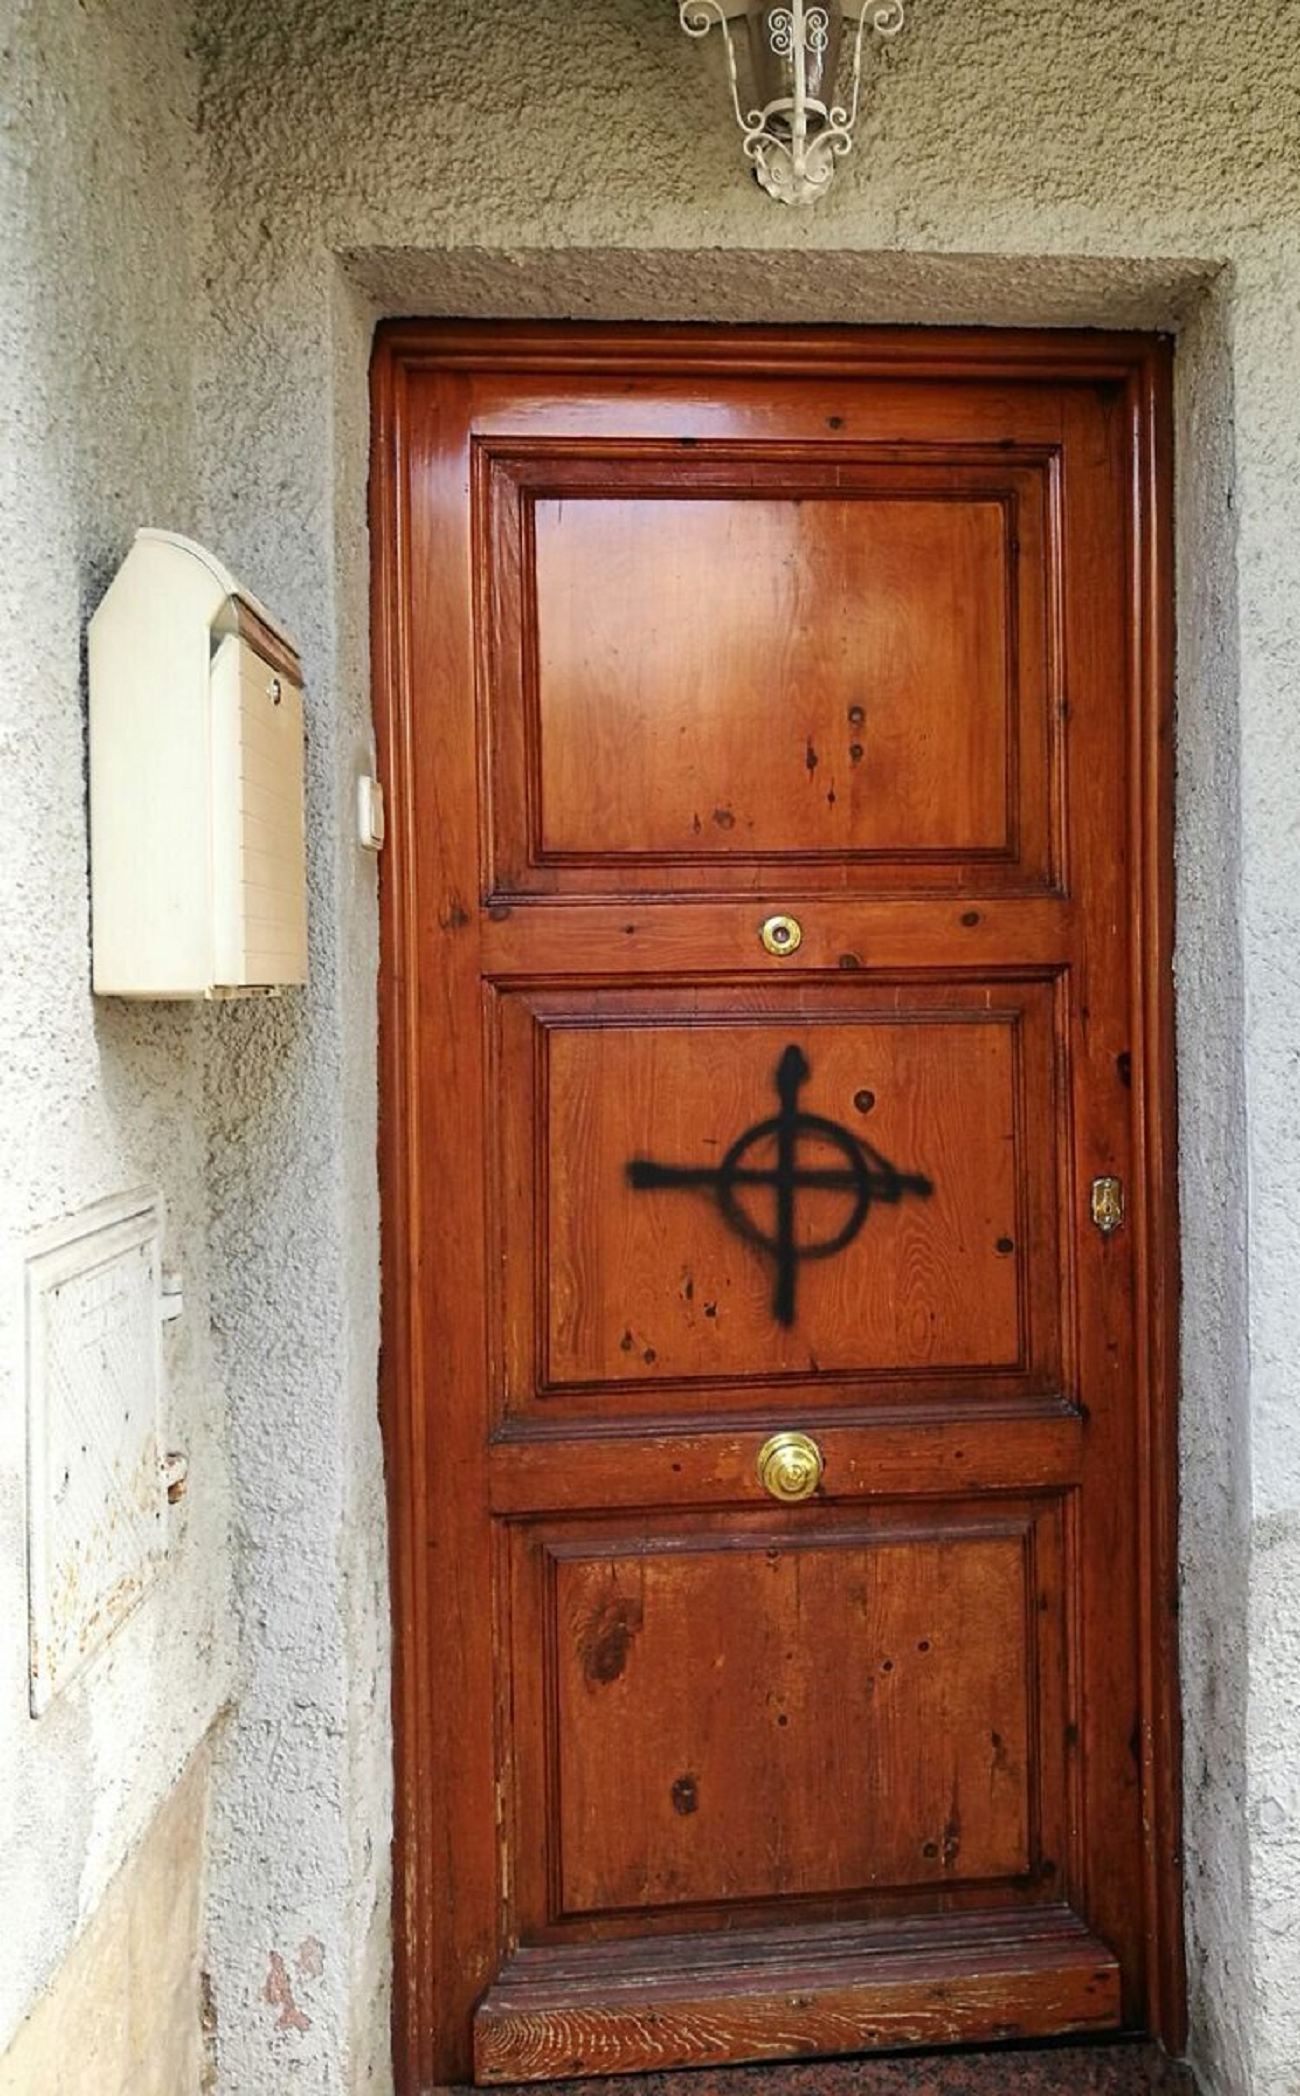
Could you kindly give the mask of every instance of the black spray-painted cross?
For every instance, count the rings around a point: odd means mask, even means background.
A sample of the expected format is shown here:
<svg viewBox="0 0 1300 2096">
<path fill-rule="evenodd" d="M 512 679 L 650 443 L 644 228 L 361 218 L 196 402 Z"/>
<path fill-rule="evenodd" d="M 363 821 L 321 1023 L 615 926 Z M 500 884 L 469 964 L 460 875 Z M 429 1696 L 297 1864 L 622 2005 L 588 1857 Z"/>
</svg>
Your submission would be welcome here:
<svg viewBox="0 0 1300 2096">
<path fill-rule="evenodd" d="M 793 1044 L 785 1048 L 775 1074 L 780 1112 L 742 1132 L 716 1167 L 670 1165 L 638 1158 L 627 1164 L 628 1183 L 637 1190 L 694 1189 L 711 1194 L 728 1226 L 774 1261 L 776 1278 L 772 1306 L 774 1318 L 787 1328 L 795 1322 L 797 1269 L 802 1260 L 828 1258 L 845 1249 L 859 1234 L 873 1201 L 897 1204 L 906 1193 L 928 1198 L 933 1189 L 927 1177 L 899 1172 L 888 1160 L 835 1121 L 799 1110 L 798 1094 L 811 1072 L 801 1048 Z M 796 1229 L 796 1203 L 801 1190 L 838 1190 L 847 1196 L 847 1212 L 842 1225 L 826 1238 L 800 1241 Z M 748 1188 L 771 1189 L 775 1212 L 771 1229 L 762 1228 L 742 1204 L 739 1192 Z M 800 1165 L 800 1147 L 811 1141 L 832 1148 L 844 1159 L 843 1165 Z M 765 1142 L 775 1142 L 775 1159 L 771 1165 L 749 1164 L 745 1159 Z"/>
</svg>

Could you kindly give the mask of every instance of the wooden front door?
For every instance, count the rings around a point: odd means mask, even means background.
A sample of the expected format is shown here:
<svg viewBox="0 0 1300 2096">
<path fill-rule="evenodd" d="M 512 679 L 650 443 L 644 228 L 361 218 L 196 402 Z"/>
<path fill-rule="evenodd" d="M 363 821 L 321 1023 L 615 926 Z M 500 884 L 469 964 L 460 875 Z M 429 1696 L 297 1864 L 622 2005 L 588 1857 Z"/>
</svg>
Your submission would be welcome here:
<svg viewBox="0 0 1300 2096">
<path fill-rule="evenodd" d="M 383 335 L 376 361 L 376 664 L 392 833 L 385 869 L 385 1381 L 398 1659 L 398 2056 L 405 2088 L 1128 2027 L 1179 2035 L 1169 1390 L 1173 1218 L 1167 1012 L 1165 354 L 1134 339 L 400 326 Z"/>
</svg>

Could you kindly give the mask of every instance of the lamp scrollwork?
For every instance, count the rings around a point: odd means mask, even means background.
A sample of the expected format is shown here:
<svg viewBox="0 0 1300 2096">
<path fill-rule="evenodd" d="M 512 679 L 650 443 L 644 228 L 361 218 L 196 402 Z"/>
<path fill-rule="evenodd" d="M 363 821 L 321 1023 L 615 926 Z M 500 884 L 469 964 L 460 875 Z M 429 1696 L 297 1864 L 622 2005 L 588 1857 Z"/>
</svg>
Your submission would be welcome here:
<svg viewBox="0 0 1300 2096">
<path fill-rule="evenodd" d="M 827 192 L 840 159 L 850 152 L 861 105 L 864 44 L 868 30 L 881 40 L 895 37 L 904 26 L 903 0 L 815 0 L 785 0 L 781 5 L 765 5 L 758 0 L 679 0 L 679 24 L 687 34 L 700 39 L 716 27 L 722 31 L 734 117 L 742 135 L 742 150 L 753 166 L 756 179 L 768 194 L 789 205 L 808 203 Z M 851 44 L 851 89 L 846 101 L 835 97 L 845 17 L 857 16 Z M 741 67 L 732 23 L 740 19 L 746 28 L 752 96 L 742 91 Z"/>
</svg>

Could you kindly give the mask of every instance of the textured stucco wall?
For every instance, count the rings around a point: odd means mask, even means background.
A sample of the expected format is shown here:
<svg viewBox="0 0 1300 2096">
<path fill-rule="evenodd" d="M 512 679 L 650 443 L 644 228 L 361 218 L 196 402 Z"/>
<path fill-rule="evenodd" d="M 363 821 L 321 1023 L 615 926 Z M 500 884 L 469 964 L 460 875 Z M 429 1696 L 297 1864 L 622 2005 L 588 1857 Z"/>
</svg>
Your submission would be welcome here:
<svg viewBox="0 0 1300 2096">
<path fill-rule="evenodd" d="M 256 386 L 218 409 L 232 441 L 214 470 L 210 532 L 251 575 L 268 576 L 304 648 L 307 675 L 311 983 L 303 998 L 231 1012 L 212 1042 L 208 1071 L 214 1247 L 214 1315 L 223 1338 L 234 1420 L 233 1454 L 242 1638 L 249 1670 L 225 1740 L 214 1829 L 213 1961 L 221 2088 L 247 2096 L 303 2086 L 324 2090 L 382 2088 L 388 2075 L 389 1852 L 391 1804 L 385 1520 L 377 1407 L 378 1223 L 375 1157 L 375 862 L 355 845 L 355 778 L 374 765 L 368 710 L 368 602 L 363 543 L 368 410 L 363 382 L 332 395 L 332 342 L 350 343 L 349 370 L 363 374 L 369 333 L 354 295 L 310 265 L 285 289 L 326 354 L 327 368 L 308 388 L 287 390 L 262 434 Z M 251 380 L 262 353 L 249 354 L 241 305 L 223 347 Z M 304 1971 L 294 1953 L 304 1940 L 320 1947 Z"/>
<path fill-rule="evenodd" d="M 383 2004 L 356 1944 L 374 1944 L 386 1834 L 381 1705 L 370 1702 L 380 1636 L 379 1464 L 373 1429 L 372 907 L 346 836 L 350 774 L 364 741 L 364 310 L 389 312 L 1147 324 L 1180 328 L 1179 998 L 1187 1265 L 1184 1461 L 1190 1893 L 1195 2040 L 1210 2088 L 1276 2096 L 1300 2082 L 1300 1939 L 1293 1892 L 1300 1816 L 1286 1730 L 1300 1699 L 1300 1639 L 1284 1599 L 1300 1541 L 1295 1056 L 1300 899 L 1293 762 L 1300 680 L 1293 549 L 1300 524 L 1300 426 L 1293 391 L 1300 271 L 1300 38 L 1295 10 L 1249 0 L 1226 22 L 1213 0 L 1170 0 L 1128 11 L 1055 0 L 915 0 L 907 33 L 889 50 L 858 162 L 814 214 L 785 214 L 743 178 L 724 105 L 719 56 L 680 37 L 671 0 L 387 0 L 360 12 L 342 0 L 233 0 L 201 33 L 214 314 L 202 358 L 205 415 L 226 434 L 209 483 L 205 524 L 282 602 L 307 639 L 315 753 L 317 975 L 306 1014 L 241 1018 L 229 1039 L 276 1044 L 296 1076 L 262 1102 L 266 1178 L 255 1232 L 236 1184 L 224 1189 L 222 1320 L 240 1333 L 238 1459 L 250 1578 L 267 1621 L 263 1657 L 232 1761 L 221 1905 L 228 2087 L 345 2089 L 381 2082 Z M 308 1913 L 329 1954 L 305 2027 L 286 2030 L 264 2003 L 267 1959 Z M 291 1474 L 278 1466 L 257 1391 L 296 1447 Z"/>
<path fill-rule="evenodd" d="M 0 652 L 0 1008 L 4 1059 L 0 1098 L 0 1798 L 0 2051 L 58 1967 L 119 1867 L 144 1835 L 231 1689 L 232 1659 L 225 1410 L 209 1329 L 203 1015 L 92 1001 L 89 979 L 83 656 L 85 622 L 140 522 L 194 526 L 192 188 L 197 74 L 169 0 L 39 0 L 4 11 L 0 138 Z M 38 1721 L 28 1716 L 24 1512 L 25 1419 L 19 1274 L 24 1236 L 102 1197 L 144 1184 L 161 1189 L 169 1205 L 165 1258 L 185 1272 L 186 1312 L 165 1339 L 170 1444 L 191 1455 L 190 1496 L 174 1509 L 171 1558 L 154 1588 L 95 1663 Z M 168 1970 L 160 1936 L 183 1925 L 187 1888 L 172 1886 L 173 1915 L 156 1901 L 137 1931 L 136 1950 Z"/>
</svg>

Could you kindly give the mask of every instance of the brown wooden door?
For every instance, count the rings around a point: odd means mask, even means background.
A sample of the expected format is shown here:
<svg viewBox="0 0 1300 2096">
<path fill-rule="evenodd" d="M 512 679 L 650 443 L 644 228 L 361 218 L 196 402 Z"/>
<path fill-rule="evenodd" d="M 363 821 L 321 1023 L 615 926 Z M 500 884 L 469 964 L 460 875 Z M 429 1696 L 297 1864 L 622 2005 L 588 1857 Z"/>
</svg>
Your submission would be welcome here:
<svg viewBox="0 0 1300 2096">
<path fill-rule="evenodd" d="M 377 665 L 394 834 L 385 868 L 386 1373 L 399 1657 L 399 2059 L 408 2091 L 469 2074 L 486 2081 L 1120 2027 L 1178 2030 L 1168 1385 L 1170 1193 L 1161 500 L 1165 357 L 1128 339 L 402 328 L 385 335 L 376 364 Z M 803 1435 L 774 1480 L 816 1485 L 798 1502 L 772 1496 L 758 1465 L 773 1435 Z M 1124 1218 L 1092 1213 L 1096 1180 L 1118 1182 Z"/>
</svg>

